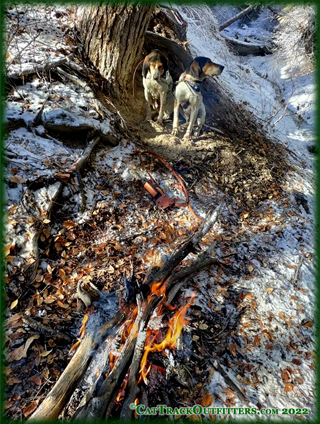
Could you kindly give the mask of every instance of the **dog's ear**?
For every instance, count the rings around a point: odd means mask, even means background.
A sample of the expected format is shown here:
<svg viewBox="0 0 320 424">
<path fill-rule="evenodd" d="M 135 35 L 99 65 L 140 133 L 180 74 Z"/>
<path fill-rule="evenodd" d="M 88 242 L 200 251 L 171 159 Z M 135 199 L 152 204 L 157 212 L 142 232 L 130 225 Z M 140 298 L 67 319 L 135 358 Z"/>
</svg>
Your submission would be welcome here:
<svg viewBox="0 0 320 424">
<path fill-rule="evenodd" d="M 150 55 L 147 55 L 144 60 L 142 68 L 142 72 L 143 78 L 147 78 L 146 77 L 150 69 L 149 56 Z"/>
<path fill-rule="evenodd" d="M 190 64 L 188 72 L 193 78 L 198 79 L 200 78 L 200 74 L 201 70 L 198 61 L 195 60 Z"/>
<path fill-rule="evenodd" d="M 162 53 L 162 62 L 164 69 L 164 73 L 166 73 L 169 69 L 169 65 L 168 67 L 169 61 L 169 60 L 166 54 Z"/>
</svg>

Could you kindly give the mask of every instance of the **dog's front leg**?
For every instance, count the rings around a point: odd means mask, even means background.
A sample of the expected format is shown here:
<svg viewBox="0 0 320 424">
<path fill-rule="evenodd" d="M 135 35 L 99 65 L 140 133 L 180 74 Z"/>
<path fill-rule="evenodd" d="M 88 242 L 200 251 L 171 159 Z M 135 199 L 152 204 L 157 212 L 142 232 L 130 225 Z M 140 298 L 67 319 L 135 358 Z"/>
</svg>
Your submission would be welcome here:
<svg viewBox="0 0 320 424">
<path fill-rule="evenodd" d="M 162 124 L 164 111 L 164 106 L 166 98 L 166 93 L 162 92 L 160 94 L 160 106 L 159 115 L 157 121 L 160 124 Z"/>
<path fill-rule="evenodd" d="M 189 125 L 188 124 L 187 130 L 183 138 L 185 140 L 189 140 L 191 137 L 192 130 L 196 120 L 198 114 L 198 110 L 197 105 L 191 105 L 191 109 Z"/>
<path fill-rule="evenodd" d="M 146 93 L 145 91 L 146 103 L 147 103 L 146 106 L 147 110 L 146 117 L 146 121 L 151 121 L 151 108 L 150 106 L 152 102 L 152 98 L 151 94 L 147 91 Z"/>
<path fill-rule="evenodd" d="M 176 98 L 174 101 L 174 112 L 173 125 L 173 129 L 171 134 L 175 136 L 177 136 L 179 131 L 179 124 L 178 120 L 179 116 L 179 112 L 180 102 L 176 101 L 178 100 Z"/>
</svg>

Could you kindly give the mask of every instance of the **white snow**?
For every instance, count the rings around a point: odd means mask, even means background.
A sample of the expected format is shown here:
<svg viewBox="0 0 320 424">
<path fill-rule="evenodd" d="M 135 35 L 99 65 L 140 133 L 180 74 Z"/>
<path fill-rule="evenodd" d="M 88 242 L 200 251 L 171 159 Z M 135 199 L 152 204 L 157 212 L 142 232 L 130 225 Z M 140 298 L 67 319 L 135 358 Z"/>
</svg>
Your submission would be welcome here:
<svg viewBox="0 0 320 424">
<path fill-rule="evenodd" d="M 314 390 L 315 378 L 314 369 L 308 360 L 302 362 L 301 367 L 295 367 L 291 362 L 295 357 L 296 353 L 294 349 L 289 349 L 290 342 L 300 346 L 300 354 L 314 349 L 315 338 L 312 329 L 303 326 L 303 322 L 314 320 L 315 302 L 315 279 L 312 259 L 314 252 L 314 161 L 306 146 L 315 140 L 314 128 L 315 90 L 314 73 L 293 79 L 285 65 L 276 61 L 274 55 L 259 57 L 237 57 L 227 50 L 223 38 L 212 30 L 212 25 L 218 25 L 209 7 L 205 6 L 178 7 L 183 17 L 188 23 L 187 39 L 191 38 L 190 48 L 194 56 L 205 56 L 225 66 L 224 72 L 218 77 L 219 81 L 236 101 L 245 105 L 264 125 L 271 137 L 286 145 L 294 153 L 287 156 L 295 169 L 288 174 L 285 184 L 290 200 L 290 210 L 272 201 L 268 201 L 262 206 L 273 208 L 274 217 L 286 216 L 285 225 L 275 224 L 269 235 L 262 233 L 259 236 L 247 228 L 249 246 L 245 255 L 251 256 L 259 248 L 267 247 L 269 260 L 262 265 L 254 258 L 250 259 L 256 270 L 256 275 L 252 278 L 239 281 L 232 287 L 252 292 L 257 306 L 253 314 L 260 325 L 255 328 L 253 334 L 259 334 L 262 341 L 261 346 L 251 347 L 243 342 L 241 350 L 247 363 L 253 364 L 261 383 L 254 387 L 239 384 L 246 392 L 252 404 L 260 403 L 264 407 L 280 408 L 285 407 L 308 407 L 311 414 L 314 409 Z M 269 12 L 265 11 L 250 25 L 241 27 L 236 23 L 224 30 L 225 35 L 243 40 L 264 43 L 271 39 L 271 28 L 267 25 Z M 280 371 L 289 367 L 302 376 L 303 383 L 295 386 L 293 390 L 286 393 Z M 210 387 L 211 393 L 225 397 L 221 389 L 221 378 L 215 372 Z M 261 326 L 273 334 L 273 350 L 265 350 L 264 336 L 261 332 Z M 303 194 L 308 203 L 309 213 L 295 202 L 294 194 Z M 293 278 L 299 262 L 303 258 L 299 282 L 293 285 Z M 213 11 L 220 11 L 219 24 L 227 20 L 223 19 L 227 6 L 216 6 Z M 243 335 L 251 339 L 250 329 L 242 328 L 237 340 L 241 340 Z M 215 295 L 215 302 L 221 302 L 221 295 Z M 283 313 L 291 317 L 284 322 Z M 238 414 L 235 418 L 249 418 Z M 238 401 L 236 406 L 247 406 Z M 208 278 L 203 274 L 204 283 Z M 233 368 L 232 375 L 238 371 Z"/>
<path fill-rule="evenodd" d="M 194 56 L 206 56 L 226 67 L 217 80 L 236 101 L 243 104 L 262 122 L 272 138 L 283 144 L 289 149 L 288 159 L 293 167 L 283 184 L 289 200 L 287 208 L 271 199 L 261 204 L 261 210 L 272 210 L 274 225 L 265 233 L 258 231 L 265 224 L 263 216 L 255 226 L 242 228 L 249 242 L 238 253 L 252 262 L 255 272 L 249 279 L 240 277 L 232 287 L 241 292 L 252 292 L 257 307 L 250 310 L 250 315 L 242 318 L 237 337 L 240 353 L 247 363 L 252 364 L 259 380 L 256 386 L 246 385 L 237 376 L 237 367 L 230 369 L 230 375 L 245 392 L 251 407 L 259 403 L 266 407 L 307 407 L 314 412 L 314 395 L 315 375 L 312 355 L 310 359 L 307 353 L 314 350 L 314 335 L 312 327 L 304 326 L 305 322 L 314 320 L 315 303 L 314 286 L 315 281 L 313 261 L 314 251 L 314 159 L 306 147 L 314 142 L 315 106 L 315 73 L 292 78 L 285 64 L 276 62 L 273 55 L 261 57 L 238 57 L 228 50 L 224 38 L 216 32 L 217 21 L 208 6 L 178 6 L 179 11 L 188 23 L 187 39 L 191 39 L 190 48 Z M 41 176 L 52 176 L 69 169 L 82 153 L 80 149 L 67 148 L 47 137 L 44 126 L 37 126 L 35 135 L 28 127 L 44 103 L 44 123 L 52 120 L 57 124 L 60 118 L 76 127 L 85 123 L 106 134 L 111 131 L 108 118 L 101 122 L 93 117 L 91 99 L 86 92 L 68 81 L 64 83 L 51 81 L 49 85 L 41 75 L 24 85 L 13 88 L 7 105 L 6 122 L 23 119 L 25 127 L 11 131 L 6 141 L 6 149 L 13 155 L 8 157 L 7 175 L 12 175 L 13 169 L 25 181 L 32 181 Z M 28 63 L 40 63 L 68 55 L 72 50 L 72 42 L 68 42 L 65 33 L 70 23 L 72 7 L 51 8 L 49 14 L 45 15 L 42 7 L 9 6 L 9 19 L 18 19 L 23 34 L 10 42 L 8 53 L 8 70 L 12 71 Z M 127 141 L 108 151 L 102 150 L 96 153 L 94 166 L 118 174 L 124 181 L 143 180 L 147 174 L 139 172 L 131 158 L 135 146 Z M 250 27 L 235 23 L 224 31 L 224 35 L 263 44 L 271 38 L 269 11 L 264 11 Z M 87 220 L 100 201 L 108 202 L 110 208 L 118 204 L 110 195 L 93 192 L 95 181 L 84 177 L 88 211 L 79 220 Z M 214 288 L 208 290 L 203 286 L 198 302 L 207 309 L 208 297 L 221 305 L 225 302 L 223 294 L 215 290 L 216 278 L 203 271 L 198 280 L 204 284 L 211 279 Z M 285 392 L 280 370 L 290 367 L 295 375 L 301 376 L 302 384 L 295 384 L 293 391 Z M 14 187 L 7 184 L 7 210 L 19 203 L 25 188 L 21 183 Z M 221 399 L 227 398 L 222 390 L 226 385 L 221 375 L 216 371 L 207 389 Z M 217 5 L 212 11 L 221 10 L 220 23 L 234 15 L 235 7 Z M 79 199 L 65 186 L 63 195 L 79 205 Z M 303 195 L 307 201 L 309 213 L 295 199 L 298 194 Z M 302 258 L 300 277 L 294 282 L 295 271 Z M 299 358 L 305 357 L 299 368 L 292 363 L 299 353 Z M 261 346 L 254 345 L 252 341 L 255 334 L 261 337 Z M 265 349 L 269 337 L 273 337 L 273 350 Z M 37 25 L 40 16 L 42 30 L 38 36 Z M 217 398 L 214 407 L 225 405 Z M 246 406 L 238 398 L 235 406 Z M 40 266 L 45 269 L 46 263 L 42 262 Z M 57 20 L 57 10 L 62 14 Z M 178 210 L 177 215 L 186 212 Z M 283 313 L 287 318 L 280 318 Z"/>
</svg>

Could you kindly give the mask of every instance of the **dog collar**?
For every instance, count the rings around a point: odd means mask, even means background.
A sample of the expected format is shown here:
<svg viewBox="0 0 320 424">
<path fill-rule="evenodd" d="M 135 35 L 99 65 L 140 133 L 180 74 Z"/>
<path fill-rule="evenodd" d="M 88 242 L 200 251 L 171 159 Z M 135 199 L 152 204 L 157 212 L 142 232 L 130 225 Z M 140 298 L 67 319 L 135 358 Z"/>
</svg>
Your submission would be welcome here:
<svg viewBox="0 0 320 424">
<path fill-rule="evenodd" d="M 202 85 L 202 81 L 196 81 L 192 82 L 186 79 L 184 79 L 184 82 L 188 84 L 192 89 L 198 93 L 200 93 Z"/>
</svg>

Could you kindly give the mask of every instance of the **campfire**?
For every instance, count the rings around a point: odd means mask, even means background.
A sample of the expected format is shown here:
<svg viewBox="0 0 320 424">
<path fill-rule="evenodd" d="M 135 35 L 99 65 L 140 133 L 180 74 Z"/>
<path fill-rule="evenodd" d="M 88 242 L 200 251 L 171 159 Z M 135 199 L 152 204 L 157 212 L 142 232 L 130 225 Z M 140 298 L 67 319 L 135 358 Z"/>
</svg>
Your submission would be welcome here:
<svg viewBox="0 0 320 424">
<path fill-rule="evenodd" d="M 165 380 L 168 360 L 172 367 L 179 359 L 176 354 L 179 345 L 183 345 L 183 331 L 189 323 L 188 314 L 194 300 L 193 296 L 185 297 L 173 304 L 174 299 L 181 288 L 185 278 L 216 262 L 209 254 L 211 249 L 199 254 L 192 266 L 178 271 L 174 270 L 190 252 L 194 253 L 205 234 L 209 231 L 217 220 L 219 208 L 217 208 L 201 225 L 194 235 L 183 244 L 161 268 L 151 269 L 142 285 L 138 286 L 133 283 L 130 292 L 136 294 L 120 301 L 118 310 L 112 318 L 106 322 L 100 321 L 104 314 L 99 315 L 99 309 L 103 310 L 103 301 L 98 299 L 94 305 L 94 312 L 88 311 L 84 316 L 77 342 L 71 347 L 71 352 L 75 352 L 67 367 L 54 387 L 30 419 L 35 420 L 62 417 L 77 419 L 86 419 L 116 417 L 126 420 L 135 416 L 130 404 L 148 403 L 148 390 L 151 390 L 153 374 Z M 162 402 L 167 402 L 169 397 L 163 397 Z"/>
</svg>

